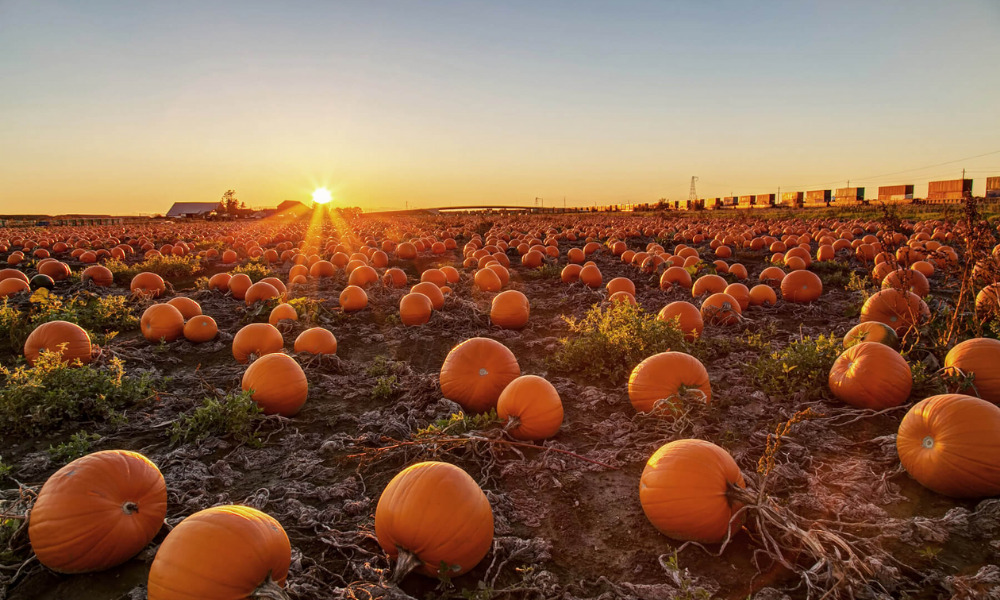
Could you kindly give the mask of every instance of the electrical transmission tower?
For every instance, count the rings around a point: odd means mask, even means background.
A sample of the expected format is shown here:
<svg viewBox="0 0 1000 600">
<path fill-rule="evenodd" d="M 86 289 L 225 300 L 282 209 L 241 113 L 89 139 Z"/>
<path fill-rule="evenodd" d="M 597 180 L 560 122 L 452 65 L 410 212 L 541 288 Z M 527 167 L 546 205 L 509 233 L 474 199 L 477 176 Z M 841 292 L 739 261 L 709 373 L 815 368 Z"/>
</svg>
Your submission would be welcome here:
<svg viewBox="0 0 1000 600">
<path fill-rule="evenodd" d="M 696 182 L 699 178 L 696 176 L 691 176 L 691 182 L 689 194 L 689 201 L 693 202 L 697 202 L 698 196 L 696 190 Z"/>
</svg>

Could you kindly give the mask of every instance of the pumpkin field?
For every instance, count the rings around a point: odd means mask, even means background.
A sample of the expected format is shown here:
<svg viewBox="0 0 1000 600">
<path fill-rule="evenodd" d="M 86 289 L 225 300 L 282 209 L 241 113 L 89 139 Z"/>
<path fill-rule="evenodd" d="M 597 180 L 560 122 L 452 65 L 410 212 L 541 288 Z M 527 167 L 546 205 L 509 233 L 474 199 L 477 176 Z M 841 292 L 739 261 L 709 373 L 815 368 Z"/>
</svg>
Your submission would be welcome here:
<svg viewBox="0 0 1000 600">
<path fill-rule="evenodd" d="M 993 208 L 972 200 L 952 207 L 565 214 L 338 215 L 321 208 L 301 219 L 244 221 L 146 220 L 121 225 L 0 229 L 0 600 L 180 600 L 376 598 L 609 600 L 613 599 L 1000 598 L 1000 223 Z"/>
</svg>

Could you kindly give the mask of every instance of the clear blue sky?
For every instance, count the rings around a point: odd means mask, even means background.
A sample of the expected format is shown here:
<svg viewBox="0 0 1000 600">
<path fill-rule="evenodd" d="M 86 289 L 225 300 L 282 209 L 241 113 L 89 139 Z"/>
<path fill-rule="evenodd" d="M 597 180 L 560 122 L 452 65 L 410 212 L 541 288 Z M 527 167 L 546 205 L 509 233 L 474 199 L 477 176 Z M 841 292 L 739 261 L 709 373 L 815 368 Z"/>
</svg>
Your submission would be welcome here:
<svg viewBox="0 0 1000 600">
<path fill-rule="evenodd" d="M 966 166 L 980 194 L 986 175 L 1000 175 L 1000 154 L 893 176 L 860 179 L 1000 150 L 1000 1 L 950 2 L 375 2 L 0 2 L 0 213 L 27 206 L 38 212 L 162 212 L 174 201 L 213 201 L 231 187 L 250 205 L 273 205 L 286 198 L 305 199 L 317 185 L 330 186 L 338 202 L 370 208 L 482 201 L 526 204 L 538 196 L 555 203 L 585 204 L 687 198 L 690 175 L 698 175 L 701 196 L 736 194 L 851 185 L 918 183 L 935 178 L 957 178 Z"/>
</svg>

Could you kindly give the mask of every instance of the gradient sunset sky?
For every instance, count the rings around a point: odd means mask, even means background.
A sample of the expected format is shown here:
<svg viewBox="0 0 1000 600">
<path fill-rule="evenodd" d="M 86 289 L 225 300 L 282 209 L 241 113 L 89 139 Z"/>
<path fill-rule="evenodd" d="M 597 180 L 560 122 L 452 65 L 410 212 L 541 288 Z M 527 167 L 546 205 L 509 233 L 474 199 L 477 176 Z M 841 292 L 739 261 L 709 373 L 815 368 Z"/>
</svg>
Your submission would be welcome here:
<svg viewBox="0 0 1000 600">
<path fill-rule="evenodd" d="M 308 200 L 314 187 L 326 185 L 338 203 L 372 209 L 478 203 L 529 204 L 538 196 L 549 204 L 585 205 L 687 198 L 690 177 L 697 174 L 700 196 L 709 197 L 854 185 L 869 186 L 915 182 L 920 196 L 928 179 L 957 178 L 965 166 L 981 195 L 986 175 L 1000 175 L 1000 3 L 995 0 L 940 2 L 716 2 L 556 1 L 542 2 L 57 2 L 0 0 L 0 213 L 163 213 L 175 201 L 216 201 L 229 188 L 250 206 L 272 206 L 285 199 Z"/>
</svg>

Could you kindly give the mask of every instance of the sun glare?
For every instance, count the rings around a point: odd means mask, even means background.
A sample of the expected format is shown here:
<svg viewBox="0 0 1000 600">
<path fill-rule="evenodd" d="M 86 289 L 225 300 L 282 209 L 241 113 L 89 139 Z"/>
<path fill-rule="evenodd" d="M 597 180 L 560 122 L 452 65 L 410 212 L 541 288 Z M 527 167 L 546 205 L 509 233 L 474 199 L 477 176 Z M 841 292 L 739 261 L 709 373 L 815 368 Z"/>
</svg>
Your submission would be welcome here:
<svg viewBox="0 0 1000 600">
<path fill-rule="evenodd" d="M 327 188 L 323 187 L 315 190 L 312 195 L 312 199 L 315 203 L 322 204 L 326 204 L 332 201 L 332 197 L 331 193 Z"/>
</svg>

